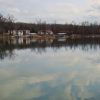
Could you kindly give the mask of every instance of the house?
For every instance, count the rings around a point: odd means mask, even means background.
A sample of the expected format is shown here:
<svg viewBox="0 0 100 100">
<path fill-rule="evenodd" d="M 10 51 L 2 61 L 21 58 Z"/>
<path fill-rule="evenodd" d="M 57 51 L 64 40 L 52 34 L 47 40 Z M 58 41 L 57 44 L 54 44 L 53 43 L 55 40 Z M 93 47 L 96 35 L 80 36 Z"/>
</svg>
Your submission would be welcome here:
<svg viewBox="0 0 100 100">
<path fill-rule="evenodd" d="M 30 34 L 30 30 L 14 30 L 11 32 L 13 36 L 18 36 L 29 35 Z M 10 31 L 7 32 L 10 34 Z"/>
<path fill-rule="evenodd" d="M 37 32 L 39 33 L 37 34 L 42 35 L 53 35 L 53 32 L 50 30 L 41 30 Z"/>
<path fill-rule="evenodd" d="M 44 31 L 40 30 L 38 32 L 39 35 L 44 35 Z"/>
<path fill-rule="evenodd" d="M 48 30 L 47 29 L 46 34 L 51 35 L 53 35 L 53 32 L 51 30 Z"/>
</svg>

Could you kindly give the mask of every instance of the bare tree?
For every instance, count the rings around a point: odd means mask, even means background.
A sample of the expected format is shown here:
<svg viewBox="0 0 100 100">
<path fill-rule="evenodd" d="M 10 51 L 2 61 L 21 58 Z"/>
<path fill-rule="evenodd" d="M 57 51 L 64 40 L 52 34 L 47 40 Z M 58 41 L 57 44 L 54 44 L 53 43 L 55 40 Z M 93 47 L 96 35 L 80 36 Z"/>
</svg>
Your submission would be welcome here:
<svg viewBox="0 0 100 100">
<path fill-rule="evenodd" d="M 14 26 L 14 17 L 10 15 L 8 15 L 7 17 L 6 24 L 6 25 L 7 32 L 8 30 L 11 36 L 13 34 Z"/>
</svg>

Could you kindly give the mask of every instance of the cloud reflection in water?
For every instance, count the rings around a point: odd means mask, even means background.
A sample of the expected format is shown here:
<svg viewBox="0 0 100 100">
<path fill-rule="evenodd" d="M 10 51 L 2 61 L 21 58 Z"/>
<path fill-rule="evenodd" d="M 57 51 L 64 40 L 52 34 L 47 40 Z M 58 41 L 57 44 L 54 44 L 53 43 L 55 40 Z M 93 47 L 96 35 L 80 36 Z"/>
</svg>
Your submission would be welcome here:
<svg viewBox="0 0 100 100">
<path fill-rule="evenodd" d="M 0 100 L 97 100 L 100 98 L 99 93 L 100 95 L 100 64 L 99 62 L 100 56 L 98 55 L 100 52 L 98 48 L 95 53 L 93 50 L 85 51 L 81 50 L 78 48 L 73 51 L 72 49 L 67 49 L 67 50 L 63 47 L 56 52 L 50 48 L 45 49 L 48 50 L 42 54 L 38 53 L 38 54 L 30 49 L 19 50 L 15 49 L 14 52 L 15 56 L 13 60 L 6 57 L 5 59 L 0 61 Z"/>
</svg>

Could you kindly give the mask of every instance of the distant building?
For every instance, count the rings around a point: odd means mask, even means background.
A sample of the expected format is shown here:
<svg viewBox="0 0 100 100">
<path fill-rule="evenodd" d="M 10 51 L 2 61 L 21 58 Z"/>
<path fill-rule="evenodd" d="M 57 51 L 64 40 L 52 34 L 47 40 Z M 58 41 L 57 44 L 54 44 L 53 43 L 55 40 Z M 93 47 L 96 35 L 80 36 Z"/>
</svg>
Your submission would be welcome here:
<svg viewBox="0 0 100 100">
<path fill-rule="evenodd" d="M 48 31 L 47 29 L 46 34 L 51 35 L 53 35 L 53 31 L 49 30 Z"/>
<path fill-rule="evenodd" d="M 53 35 L 53 32 L 50 30 L 48 30 L 44 31 L 46 30 L 42 30 L 38 31 L 38 34 L 43 35 L 45 34 L 46 35 Z"/>
<path fill-rule="evenodd" d="M 45 33 L 41 30 L 39 31 L 38 32 L 39 35 L 43 35 Z"/>
<path fill-rule="evenodd" d="M 11 33 L 13 36 L 18 36 L 29 35 L 30 34 L 30 30 L 13 30 Z M 9 32 L 8 30 L 8 34 L 10 34 L 10 30 Z"/>
</svg>

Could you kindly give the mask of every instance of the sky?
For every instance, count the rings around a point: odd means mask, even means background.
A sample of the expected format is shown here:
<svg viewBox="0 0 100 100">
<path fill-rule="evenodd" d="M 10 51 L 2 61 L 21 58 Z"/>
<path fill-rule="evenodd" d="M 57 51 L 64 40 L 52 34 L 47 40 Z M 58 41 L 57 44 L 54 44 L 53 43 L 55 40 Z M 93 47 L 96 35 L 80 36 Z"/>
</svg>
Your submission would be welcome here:
<svg viewBox="0 0 100 100">
<path fill-rule="evenodd" d="M 0 0 L 0 13 L 1 13 L 6 16 L 7 14 L 15 16 L 14 17 L 15 21 L 25 22 L 29 22 L 33 23 L 34 22 L 38 22 L 39 20 L 48 22 L 49 23 L 55 23 L 53 22 L 60 23 L 80 23 L 85 21 L 94 22 L 100 22 L 100 0 Z"/>
</svg>

